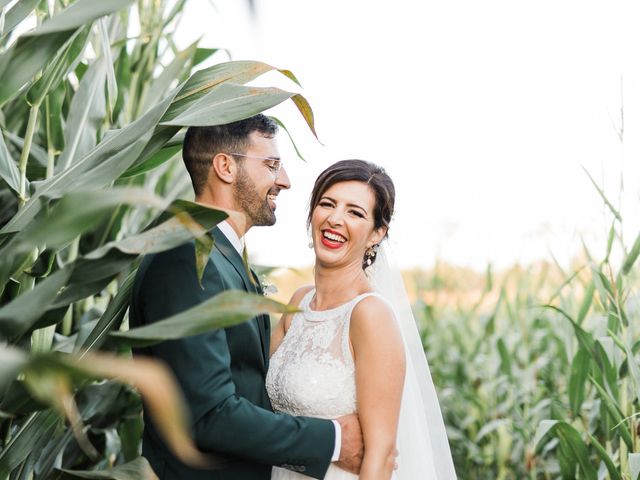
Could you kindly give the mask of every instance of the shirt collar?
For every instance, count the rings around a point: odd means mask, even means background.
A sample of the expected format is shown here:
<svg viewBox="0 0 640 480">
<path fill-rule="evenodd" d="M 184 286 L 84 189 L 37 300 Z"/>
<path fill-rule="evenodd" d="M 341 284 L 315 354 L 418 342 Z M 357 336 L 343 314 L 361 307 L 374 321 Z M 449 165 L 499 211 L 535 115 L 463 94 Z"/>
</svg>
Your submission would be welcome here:
<svg viewBox="0 0 640 480">
<path fill-rule="evenodd" d="M 216 225 L 219 229 L 232 245 L 241 257 L 243 252 L 244 244 L 244 238 L 240 238 L 235 231 L 228 221 L 224 220 Z"/>
</svg>

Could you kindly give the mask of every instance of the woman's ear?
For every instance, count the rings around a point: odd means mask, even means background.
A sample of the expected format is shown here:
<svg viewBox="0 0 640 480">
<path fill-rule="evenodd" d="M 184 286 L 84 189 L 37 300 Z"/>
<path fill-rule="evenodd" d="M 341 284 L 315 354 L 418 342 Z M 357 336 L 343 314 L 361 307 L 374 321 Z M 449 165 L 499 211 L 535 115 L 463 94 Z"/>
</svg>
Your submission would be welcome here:
<svg viewBox="0 0 640 480">
<path fill-rule="evenodd" d="M 373 244 L 371 245 L 378 244 L 385 238 L 387 231 L 388 230 L 386 226 L 382 226 L 377 229 L 375 229 L 372 233 L 370 237 L 370 242 Z"/>
<path fill-rule="evenodd" d="M 229 184 L 234 182 L 236 171 L 236 166 L 235 162 L 231 156 L 225 153 L 218 153 L 211 159 L 212 165 L 212 170 L 215 175 L 222 181 Z"/>
</svg>

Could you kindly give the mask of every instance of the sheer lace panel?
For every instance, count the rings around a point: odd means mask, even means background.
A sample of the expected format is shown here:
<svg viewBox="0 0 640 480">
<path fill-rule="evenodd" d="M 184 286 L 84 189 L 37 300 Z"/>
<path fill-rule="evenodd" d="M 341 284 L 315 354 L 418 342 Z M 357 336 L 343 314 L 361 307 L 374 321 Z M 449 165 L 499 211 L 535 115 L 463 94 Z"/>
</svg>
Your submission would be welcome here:
<svg viewBox="0 0 640 480">
<path fill-rule="evenodd" d="M 356 396 L 354 363 L 349 344 L 349 327 L 352 310 L 359 301 L 376 293 L 368 293 L 361 295 L 338 307 L 323 311 L 315 311 L 308 307 L 315 293 L 314 288 L 303 297 L 300 306 L 301 312 L 295 314 L 283 342 L 272 356 L 266 381 L 266 385 L 274 410 L 295 415 L 302 415 L 323 418 L 334 418 L 356 412 Z"/>
</svg>

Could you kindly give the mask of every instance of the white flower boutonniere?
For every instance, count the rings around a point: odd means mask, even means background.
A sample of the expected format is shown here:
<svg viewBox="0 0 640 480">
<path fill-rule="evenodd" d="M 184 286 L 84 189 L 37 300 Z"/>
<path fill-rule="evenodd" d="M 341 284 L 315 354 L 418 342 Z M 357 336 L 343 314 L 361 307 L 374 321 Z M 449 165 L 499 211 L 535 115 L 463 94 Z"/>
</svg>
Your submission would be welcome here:
<svg viewBox="0 0 640 480">
<path fill-rule="evenodd" d="M 261 275 L 260 278 L 260 282 L 263 294 L 263 295 L 267 296 L 275 294 L 278 292 L 278 288 L 272 283 L 268 282 L 267 278 L 265 275 Z"/>
</svg>

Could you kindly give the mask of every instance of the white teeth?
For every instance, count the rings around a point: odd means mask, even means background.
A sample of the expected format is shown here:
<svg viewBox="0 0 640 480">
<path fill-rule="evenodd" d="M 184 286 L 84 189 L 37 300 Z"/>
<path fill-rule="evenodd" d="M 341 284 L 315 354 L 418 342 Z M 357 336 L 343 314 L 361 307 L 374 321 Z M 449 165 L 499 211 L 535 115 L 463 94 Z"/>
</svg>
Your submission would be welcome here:
<svg viewBox="0 0 640 480">
<path fill-rule="evenodd" d="M 339 235 L 331 233 L 325 231 L 324 233 L 323 231 L 323 236 L 328 239 L 342 243 L 343 243 L 347 240 L 345 238 Z"/>
</svg>

